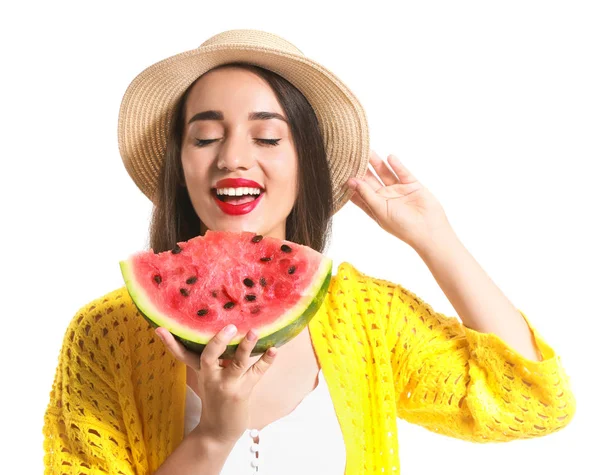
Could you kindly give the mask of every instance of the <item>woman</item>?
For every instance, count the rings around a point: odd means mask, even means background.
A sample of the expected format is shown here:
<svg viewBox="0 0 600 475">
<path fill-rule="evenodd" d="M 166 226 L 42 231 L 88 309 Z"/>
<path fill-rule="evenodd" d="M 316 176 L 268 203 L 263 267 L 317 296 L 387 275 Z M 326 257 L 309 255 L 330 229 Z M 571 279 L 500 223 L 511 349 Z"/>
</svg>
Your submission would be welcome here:
<svg viewBox="0 0 600 475">
<path fill-rule="evenodd" d="M 257 335 L 248 331 L 232 361 L 218 359 L 238 329 L 226 327 L 213 338 L 200 357 L 185 350 L 164 327 L 154 331 L 138 313 L 123 286 L 80 309 L 66 333 L 44 425 L 47 473 L 201 474 L 263 473 L 378 473 L 399 471 L 396 416 L 439 433 L 476 442 L 506 441 L 546 435 L 569 424 L 576 405 L 558 356 L 485 274 L 460 243 L 435 197 L 392 155 L 388 165 L 368 149 L 367 120 L 359 103 L 341 81 L 280 37 L 251 29 L 217 34 L 198 49 L 172 57 L 148 68 L 133 81 L 123 99 L 119 120 L 119 144 L 125 166 L 137 185 L 155 204 L 149 244 L 156 251 L 164 251 L 209 229 L 254 232 L 300 243 L 324 251 L 332 215 L 350 199 L 388 232 L 414 248 L 425 262 L 465 324 L 440 314 L 404 287 L 364 275 L 347 263 L 341 264 L 331 282 L 327 298 L 307 328 L 289 343 L 250 358 Z M 326 444 L 313 443 L 302 427 L 317 427 Z M 303 425 L 289 416 L 302 412 Z M 229 188 L 244 188 L 238 197 Z M 378 175 L 366 170 L 369 161 Z"/>
</svg>

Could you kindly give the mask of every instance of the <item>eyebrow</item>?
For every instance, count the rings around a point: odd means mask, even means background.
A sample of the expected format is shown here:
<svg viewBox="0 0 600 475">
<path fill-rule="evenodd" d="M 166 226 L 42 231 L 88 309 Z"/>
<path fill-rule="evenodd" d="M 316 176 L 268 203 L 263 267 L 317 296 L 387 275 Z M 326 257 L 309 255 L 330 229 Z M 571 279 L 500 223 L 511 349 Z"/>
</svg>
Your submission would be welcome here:
<svg viewBox="0 0 600 475">
<path fill-rule="evenodd" d="M 188 125 L 195 121 L 210 121 L 215 120 L 220 121 L 225 120 L 222 111 L 211 110 L 207 110 L 196 114 L 189 120 Z M 259 111 L 261 112 L 252 112 L 248 114 L 248 120 L 252 121 L 255 120 L 261 120 L 278 119 L 286 123 L 288 123 L 287 119 L 280 114 L 275 112 Z"/>
</svg>

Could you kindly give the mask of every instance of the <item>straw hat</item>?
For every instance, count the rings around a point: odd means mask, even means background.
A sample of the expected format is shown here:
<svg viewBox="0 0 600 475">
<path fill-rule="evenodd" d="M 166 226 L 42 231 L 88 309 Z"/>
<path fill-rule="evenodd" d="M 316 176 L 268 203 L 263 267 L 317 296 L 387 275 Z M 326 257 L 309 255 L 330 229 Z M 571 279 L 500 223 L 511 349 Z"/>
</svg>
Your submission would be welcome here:
<svg viewBox="0 0 600 475">
<path fill-rule="evenodd" d="M 333 186 L 334 213 L 338 211 L 349 199 L 352 192 L 345 184 L 350 177 L 363 177 L 368 167 L 369 153 L 369 135 L 366 115 L 358 100 L 346 85 L 331 72 L 316 62 L 304 56 L 302 52 L 292 44 L 277 35 L 257 30 L 228 30 L 216 35 L 204 42 L 199 48 L 172 56 L 147 68 L 132 81 L 126 91 L 121 104 L 118 123 L 118 135 L 119 149 L 127 171 L 137 186 L 152 201 L 166 148 L 166 139 L 174 105 L 188 87 L 200 76 L 215 67 L 229 62 L 244 62 L 259 66 L 279 74 L 296 87 L 307 99 L 315 111 L 323 137 Z"/>
</svg>

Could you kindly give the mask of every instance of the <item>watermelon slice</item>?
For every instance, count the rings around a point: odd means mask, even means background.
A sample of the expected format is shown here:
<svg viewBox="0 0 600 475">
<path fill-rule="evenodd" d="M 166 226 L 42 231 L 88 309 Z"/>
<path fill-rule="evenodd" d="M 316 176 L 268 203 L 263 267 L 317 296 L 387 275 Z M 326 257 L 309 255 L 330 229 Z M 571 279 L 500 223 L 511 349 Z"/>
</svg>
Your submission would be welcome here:
<svg viewBox="0 0 600 475">
<path fill-rule="evenodd" d="M 205 234 L 177 244 L 174 249 L 156 254 L 151 250 L 139 252 L 119 264 L 128 292 L 141 314 L 155 327 L 165 327 L 187 348 L 200 355 L 209 340 L 227 324 L 234 323 L 238 331 L 221 358 L 232 357 L 239 343 L 252 327 L 258 332 L 258 340 L 251 355 L 261 354 L 272 346 L 281 346 L 301 332 L 316 313 L 325 298 L 331 278 L 332 260 L 307 246 L 249 232 L 209 231 Z"/>
</svg>

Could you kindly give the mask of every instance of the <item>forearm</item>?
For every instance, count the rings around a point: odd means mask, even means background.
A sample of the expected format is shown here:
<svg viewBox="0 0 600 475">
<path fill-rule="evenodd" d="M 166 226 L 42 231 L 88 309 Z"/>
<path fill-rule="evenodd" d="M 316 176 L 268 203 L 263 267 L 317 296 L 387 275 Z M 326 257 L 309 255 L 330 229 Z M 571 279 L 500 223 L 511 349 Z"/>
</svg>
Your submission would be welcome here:
<svg viewBox="0 0 600 475">
<path fill-rule="evenodd" d="M 219 475 L 233 446 L 220 443 L 206 436 L 197 428 L 188 434 L 154 474 L 157 475 Z"/>
<path fill-rule="evenodd" d="M 540 361 L 534 341 L 526 322 L 515 307 L 495 284 L 460 241 L 454 232 L 451 229 L 414 248 L 429 269 L 440 287 L 458 314 L 465 326 L 483 333 L 494 333 L 527 358 L 536 361 Z"/>
</svg>

